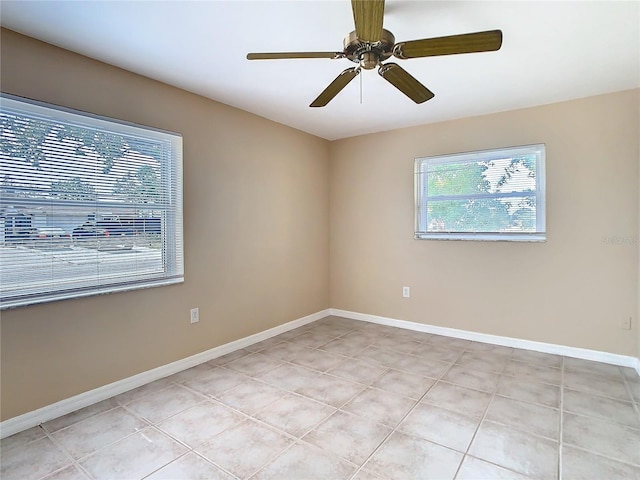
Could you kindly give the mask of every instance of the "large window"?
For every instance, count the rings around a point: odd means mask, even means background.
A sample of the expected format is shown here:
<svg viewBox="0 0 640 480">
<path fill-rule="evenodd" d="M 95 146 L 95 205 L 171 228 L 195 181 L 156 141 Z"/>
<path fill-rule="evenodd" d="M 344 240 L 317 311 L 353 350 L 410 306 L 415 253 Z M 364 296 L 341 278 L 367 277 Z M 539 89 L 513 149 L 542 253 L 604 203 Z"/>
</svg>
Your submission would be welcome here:
<svg viewBox="0 0 640 480">
<path fill-rule="evenodd" d="M 546 237 L 545 218 L 545 146 L 541 144 L 415 159 L 416 222 L 415 237 L 421 239 L 544 241 Z"/>
<path fill-rule="evenodd" d="M 180 135 L 74 111 L 3 94 L 0 103 L 0 307 L 6 308 L 48 301 L 183 282 L 182 200 L 182 139 Z"/>
</svg>

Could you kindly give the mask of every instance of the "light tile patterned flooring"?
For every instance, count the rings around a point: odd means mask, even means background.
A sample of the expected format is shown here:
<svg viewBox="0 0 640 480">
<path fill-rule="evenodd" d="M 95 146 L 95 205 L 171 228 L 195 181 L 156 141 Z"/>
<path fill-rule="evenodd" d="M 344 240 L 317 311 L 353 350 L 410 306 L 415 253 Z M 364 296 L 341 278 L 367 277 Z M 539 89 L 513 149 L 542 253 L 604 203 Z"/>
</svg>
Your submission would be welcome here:
<svg viewBox="0 0 640 480">
<path fill-rule="evenodd" d="M 467 341 L 334 317 L 330 317 L 54 420 L 3 440 L 0 476 L 3 480 L 140 479 L 324 479 L 532 479 L 640 479 L 640 380 L 634 369 Z"/>
</svg>

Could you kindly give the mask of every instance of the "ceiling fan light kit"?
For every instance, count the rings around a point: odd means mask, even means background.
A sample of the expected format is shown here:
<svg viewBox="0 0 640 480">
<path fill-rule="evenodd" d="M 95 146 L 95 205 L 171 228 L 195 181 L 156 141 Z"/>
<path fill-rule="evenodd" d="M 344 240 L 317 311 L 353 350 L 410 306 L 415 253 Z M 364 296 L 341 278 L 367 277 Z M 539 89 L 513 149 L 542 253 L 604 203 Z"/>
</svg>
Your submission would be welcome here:
<svg viewBox="0 0 640 480">
<path fill-rule="evenodd" d="M 381 63 L 392 57 L 402 60 L 435 56 L 494 51 L 499 50 L 502 44 L 502 31 L 495 30 L 455 35 L 395 43 L 395 37 L 390 31 L 383 29 L 384 0 L 351 0 L 355 29 L 344 38 L 342 52 L 303 52 L 251 53 L 247 54 L 247 60 L 292 59 L 304 59 L 321 58 L 338 59 L 345 58 L 359 65 L 345 70 L 311 103 L 309 107 L 324 107 L 352 80 L 359 75 L 361 69 L 370 70 L 378 67 L 378 73 L 385 79 L 417 104 L 422 103 L 434 97 L 433 93 L 405 70 L 395 63 Z"/>
</svg>

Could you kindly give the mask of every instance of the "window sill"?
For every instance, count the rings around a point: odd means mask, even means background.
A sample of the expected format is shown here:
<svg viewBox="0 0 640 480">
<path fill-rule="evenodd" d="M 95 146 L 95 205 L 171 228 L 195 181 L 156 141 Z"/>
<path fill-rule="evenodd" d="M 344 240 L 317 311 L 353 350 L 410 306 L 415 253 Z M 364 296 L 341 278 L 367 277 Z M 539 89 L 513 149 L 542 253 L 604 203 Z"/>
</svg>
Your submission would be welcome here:
<svg viewBox="0 0 640 480">
<path fill-rule="evenodd" d="M 538 242 L 536 243 L 546 242 L 546 233 L 464 233 L 426 233 L 416 232 L 414 238 L 418 240 L 453 240 L 476 241 L 501 241 L 524 242 Z"/>
</svg>

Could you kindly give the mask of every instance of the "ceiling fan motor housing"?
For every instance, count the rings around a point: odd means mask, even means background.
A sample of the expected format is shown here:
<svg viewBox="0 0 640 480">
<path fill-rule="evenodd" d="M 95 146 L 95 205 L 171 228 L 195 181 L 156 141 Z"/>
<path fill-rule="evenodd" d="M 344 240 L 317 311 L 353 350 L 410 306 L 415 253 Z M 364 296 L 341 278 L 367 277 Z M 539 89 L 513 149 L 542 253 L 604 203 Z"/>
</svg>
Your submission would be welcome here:
<svg viewBox="0 0 640 480">
<path fill-rule="evenodd" d="M 346 36 L 343 42 L 345 56 L 354 63 L 358 63 L 363 69 L 369 70 L 374 68 L 384 61 L 391 57 L 395 41 L 395 37 L 390 31 L 383 29 L 380 41 L 374 43 L 370 42 L 364 42 L 358 39 L 356 32 L 354 30 Z"/>
</svg>

